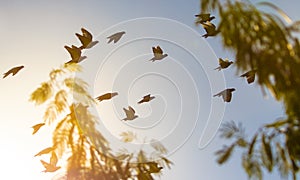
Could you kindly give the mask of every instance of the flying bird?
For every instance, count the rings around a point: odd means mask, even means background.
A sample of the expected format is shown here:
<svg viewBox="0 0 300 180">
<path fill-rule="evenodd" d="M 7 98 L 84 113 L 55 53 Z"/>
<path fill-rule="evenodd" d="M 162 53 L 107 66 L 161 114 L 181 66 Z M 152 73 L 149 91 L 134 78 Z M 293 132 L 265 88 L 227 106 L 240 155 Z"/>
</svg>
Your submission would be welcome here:
<svg viewBox="0 0 300 180">
<path fill-rule="evenodd" d="M 144 96 L 143 99 L 138 102 L 138 104 L 145 103 L 143 102 L 148 102 L 155 98 L 155 97 L 150 95 L 149 93 L 148 95 Z"/>
<path fill-rule="evenodd" d="M 51 157 L 50 158 L 50 163 L 48 163 L 42 160 L 40 160 L 43 165 L 45 168 L 46 169 L 42 172 L 54 172 L 61 168 L 60 166 L 57 166 L 58 159 L 56 154 L 53 150 Z"/>
<path fill-rule="evenodd" d="M 214 97 L 219 96 L 217 97 L 221 96 L 222 96 L 222 97 L 225 103 L 226 102 L 230 102 L 232 97 L 232 92 L 235 91 L 235 88 L 230 88 L 226 89 L 212 96 Z"/>
<path fill-rule="evenodd" d="M 197 19 L 196 23 L 199 24 L 204 23 L 208 21 L 210 22 L 211 21 L 214 19 L 215 19 L 215 17 L 210 15 L 209 13 L 205 14 L 198 14 L 194 16 L 198 18 Z"/>
<path fill-rule="evenodd" d="M 216 26 L 212 23 L 208 21 L 204 23 L 201 23 L 201 24 L 205 30 L 206 32 L 207 33 L 201 36 L 205 38 L 206 38 L 210 36 L 216 36 L 219 32 L 219 30 L 216 30 Z"/>
<path fill-rule="evenodd" d="M 161 60 L 169 55 L 165 54 L 163 54 L 163 50 L 159 47 L 161 46 L 156 46 L 158 47 L 152 47 L 152 52 L 153 50 L 154 57 L 151 59 L 149 60 L 153 62 L 157 60 Z"/>
<path fill-rule="evenodd" d="M 32 125 L 33 131 L 32 135 L 33 135 L 38 132 L 38 131 L 41 127 L 45 125 L 45 123 L 41 123 L 37 124 L 33 126 Z"/>
<path fill-rule="evenodd" d="M 124 31 L 120 31 L 122 32 L 118 32 L 112 35 L 107 37 L 108 40 L 109 38 L 108 43 L 109 43 L 113 41 L 115 43 L 117 43 L 125 33 Z"/>
<path fill-rule="evenodd" d="M 119 94 L 116 92 L 112 92 L 114 93 L 107 93 L 97 97 L 96 99 L 100 102 L 104 100 L 108 100 L 117 95 Z"/>
<path fill-rule="evenodd" d="M 245 77 L 247 80 L 248 84 L 250 84 L 254 82 L 255 78 L 255 74 L 257 70 L 253 69 L 255 70 L 251 70 L 241 75 L 240 77 Z"/>
<path fill-rule="evenodd" d="M 3 74 L 3 79 L 7 77 L 8 75 L 12 74 L 12 76 L 16 75 L 20 70 L 24 68 L 23 64 L 22 66 L 19 66 L 11 68 L 11 69 Z"/>
<path fill-rule="evenodd" d="M 69 53 L 71 57 L 71 60 L 66 63 L 78 63 L 84 60 L 85 58 L 86 60 L 86 56 L 81 56 L 82 53 L 80 48 L 77 47 L 73 45 L 71 47 L 67 46 L 64 46 L 65 48 Z"/>
<path fill-rule="evenodd" d="M 76 33 L 75 34 L 79 39 L 82 45 L 81 47 L 80 45 L 80 49 L 87 49 L 91 48 L 96 45 L 99 41 L 93 41 L 93 37 L 91 33 L 85 29 L 83 28 L 81 28 L 82 34 L 83 35 Z"/>
<path fill-rule="evenodd" d="M 218 67 L 213 70 L 218 70 L 219 71 L 223 69 L 225 69 L 231 65 L 232 63 L 233 65 L 233 62 L 228 60 L 228 59 L 223 60 L 222 58 L 219 58 L 219 67 Z"/>
<path fill-rule="evenodd" d="M 129 120 L 133 120 L 139 116 L 135 115 L 135 110 L 130 106 L 128 106 L 128 110 L 124 108 L 123 109 L 126 114 L 126 118 L 122 119 L 126 121 Z"/>
</svg>

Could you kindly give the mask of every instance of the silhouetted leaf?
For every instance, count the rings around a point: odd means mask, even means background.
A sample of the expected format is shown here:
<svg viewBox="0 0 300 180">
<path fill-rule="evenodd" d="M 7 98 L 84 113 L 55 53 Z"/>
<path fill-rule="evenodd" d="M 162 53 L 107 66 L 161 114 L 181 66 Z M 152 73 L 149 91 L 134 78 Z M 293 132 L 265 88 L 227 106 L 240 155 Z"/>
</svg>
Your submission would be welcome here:
<svg viewBox="0 0 300 180">
<path fill-rule="evenodd" d="M 122 141 L 125 142 L 131 142 L 136 139 L 136 134 L 132 133 L 134 132 L 129 131 L 127 132 L 123 132 L 119 135 L 122 137 Z"/>
<path fill-rule="evenodd" d="M 219 156 L 217 160 L 218 163 L 221 164 L 222 164 L 228 160 L 231 155 L 233 150 L 235 146 L 235 144 L 234 144 L 229 147 L 225 147 L 221 150 L 216 152 L 216 155 Z"/>
<path fill-rule="evenodd" d="M 255 145 L 258 134 L 255 134 L 249 146 L 248 151 L 248 155 L 251 156 L 253 152 L 254 146 Z"/>
<path fill-rule="evenodd" d="M 262 134 L 262 161 L 265 167 L 267 168 L 269 172 L 271 172 L 273 167 L 273 154 L 271 148 L 271 146 L 269 140 L 266 140 L 266 138 L 265 134 Z"/>
<path fill-rule="evenodd" d="M 31 95 L 29 101 L 31 101 L 35 102 L 36 105 L 38 105 L 42 104 L 48 100 L 52 96 L 53 92 L 52 86 L 48 83 L 44 82 L 45 83 L 42 83 L 40 87 L 35 90 Z"/>
</svg>

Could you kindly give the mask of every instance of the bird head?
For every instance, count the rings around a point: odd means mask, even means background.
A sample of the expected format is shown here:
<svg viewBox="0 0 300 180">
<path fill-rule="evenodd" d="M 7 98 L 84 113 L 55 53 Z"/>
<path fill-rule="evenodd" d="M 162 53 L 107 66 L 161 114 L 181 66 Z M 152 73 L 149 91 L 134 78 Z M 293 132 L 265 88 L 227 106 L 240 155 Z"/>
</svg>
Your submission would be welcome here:
<svg viewBox="0 0 300 180">
<path fill-rule="evenodd" d="M 235 88 L 231 88 L 229 89 L 231 93 L 232 92 L 236 90 Z"/>
</svg>

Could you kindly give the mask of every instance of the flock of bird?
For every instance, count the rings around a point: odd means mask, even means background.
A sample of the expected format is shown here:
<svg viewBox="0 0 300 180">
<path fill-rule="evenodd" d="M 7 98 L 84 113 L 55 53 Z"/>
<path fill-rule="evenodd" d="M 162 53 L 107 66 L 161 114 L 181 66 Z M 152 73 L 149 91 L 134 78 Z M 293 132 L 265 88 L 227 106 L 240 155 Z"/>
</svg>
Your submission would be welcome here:
<svg viewBox="0 0 300 180">
<path fill-rule="evenodd" d="M 82 55 L 82 50 L 91 48 L 100 42 L 98 41 L 94 41 L 91 33 L 85 29 L 81 27 L 81 33 L 83 34 L 75 33 L 75 34 L 81 43 L 81 46 L 78 47 L 74 45 L 70 47 L 66 45 L 64 48 L 69 52 L 71 59 L 65 64 L 72 63 L 80 63 L 88 57 Z M 216 36 L 220 32 L 211 21 L 216 18 L 208 14 L 198 14 L 194 16 L 197 18 L 196 24 L 201 24 L 206 32 L 207 33 L 201 36 L 205 38 L 212 36 Z M 160 46 L 155 46 L 157 47 L 152 47 L 153 57 L 149 61 L 155 62 L 156 61 L 162 60 L 169 55 L 164 53 Z M 235 88 L 228 88 L 212 96 L 222 96 L 224 102 L 230 102 L 232 98 L 232 92 L 235 91 Z M 123 109 L 126 115 L 126 117 L 122 120 L 126 121 L 135 119 L 139 116 L 135 114 L 135 111 L 132 106 L 128 106 L 128 109 L 124 108 Z M 43 172 L 52 172 L 57 170 L 56 164 L 57 162 L 56 158 L 48 163 L 41 161 L 46 170 Z M 226 59 L 219 58 L 219 66 L 214 69 L 220 71 L 229 67 L 233 62 Z M 241 75 L 240 77 L 245 77 L 248 83 L 249 84 L 254 83 L 256 70 L 255 69 L 247 72 Z M 126 32 L 122 31 L 111 35 L 107 37 L 108 41 L 108 44 L 112 42 L 117 43 Z M 10 75 L 14 76 L 25 67 L 21 65 L 12 68 L 3 74 L 3 79 Z M 119 94 L 116 92 L 112 92 L 101 95 L 95 98 L 100 102 L 105 100 L 109 100 Z M 148 94 L 143 97 L 137 104 L 147 103 L 154 99 L 155 97 Z M 31 127 L 34 129 L 33 134 L 34 134 L 46 123 L 41 123 Z"/>
<path fill-rule="evenodd" d="M 220 32 L 212 22 L 211 21 L 216 18 L 215 17 L 208 13 L 201 13 L 194 16 L 198 19 L 196 19 L 196 24 L 201 24 L 204 29 L 206 32 L 207 33 L 201 36 L 205 38 L 206 38 L 210 36 L 215 36 Z M 235 91 L 235 88 L 228 88 L 214 95 L 212 97 L 219 96 L 217 97 L 222 96 L 224 102 L 230 102 L 232 97 L 232 92 Z M 255 79 L 256 69 L 253 69 L 239 76 L 241 77 L 245 77 L 248 83 L 249 84 L 253 83 Z M 228 59 L 223 60 L 222 58 L 219 58 L 219 67 L 215 68 L 215 70 L 222 71 L 220 70 L 225 69 L 229 67 L 233 62 L 228 60 Z"/>
</svg>

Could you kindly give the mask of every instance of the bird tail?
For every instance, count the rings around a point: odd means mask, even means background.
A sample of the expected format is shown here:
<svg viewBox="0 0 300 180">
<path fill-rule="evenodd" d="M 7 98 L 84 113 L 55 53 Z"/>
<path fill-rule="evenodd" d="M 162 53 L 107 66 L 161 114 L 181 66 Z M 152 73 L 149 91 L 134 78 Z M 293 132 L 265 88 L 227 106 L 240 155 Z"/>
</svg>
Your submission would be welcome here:
<svg viewBox="0 0 300 180">
<path fill-rule="evenodd" d="M 221 71 L 222 68 L 220 67 L 218 67 L 213 70 L 216 70 Z"/>
<path fill-rule="evenodd" d="M 207 38 L 208 36 L 208 34 L 204 34 L 203 36 L 202 34 L 202 37 Z"/>
</svg>

